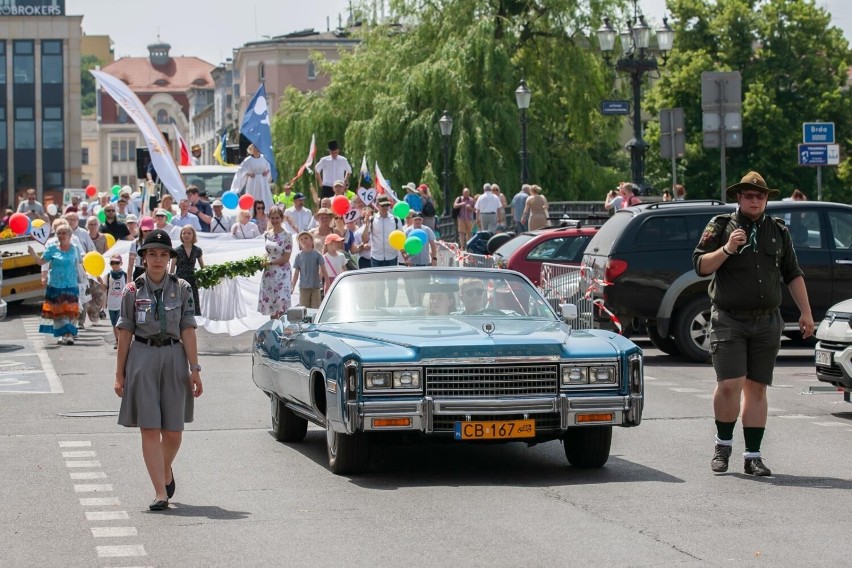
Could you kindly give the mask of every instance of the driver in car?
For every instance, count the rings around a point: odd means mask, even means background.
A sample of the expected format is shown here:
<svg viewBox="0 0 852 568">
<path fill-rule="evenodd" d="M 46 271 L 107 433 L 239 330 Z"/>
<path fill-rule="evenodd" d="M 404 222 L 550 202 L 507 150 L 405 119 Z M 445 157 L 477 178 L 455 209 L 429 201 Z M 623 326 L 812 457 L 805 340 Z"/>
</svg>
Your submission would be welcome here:
<svg viewBox="0 0 852 568">
<path fill-rule="evenodd" d="M 460 297 L 464 309 L 461 313 L 468 315 L 476 314 L 485 308 L 487 303 L 487 295 L 485 283 L 483 280 L 476 278 L 464 278 L 459 282 Z"/>
</svg>

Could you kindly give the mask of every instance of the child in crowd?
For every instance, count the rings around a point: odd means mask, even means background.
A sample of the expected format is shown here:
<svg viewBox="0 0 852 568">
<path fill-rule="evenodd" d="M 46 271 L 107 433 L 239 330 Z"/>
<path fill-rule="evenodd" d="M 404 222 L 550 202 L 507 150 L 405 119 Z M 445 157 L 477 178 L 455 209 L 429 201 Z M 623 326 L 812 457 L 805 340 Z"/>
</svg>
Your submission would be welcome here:
<svg viewBox="0 0 852 568">
<path fill-rule="evenodd" d="M 299 281 L 300 305 L 309 308 L 318 308 L 321 301 L 320 294 L 323 280 L 328 278 L 323 255 L 315 249 L 312 235 L 308 231 L 303 231 L 298 236 L 300 251 L 294 262 L 291 286 L 291 290 L 295 290 Z"/>
<path fill-rule="evenodd" d="M 325 237 L 325 251 L 323 256 L 328 276 L 325 280 L 325 285 L 324 290 L 327 292 L 331 284 L 336 277 L 346 269 L 347 258 L 341 252 L 343 245 L 343 238 L 334 232 Z"/>
<path fill-rule="evenodd" d="M 122 257 L 119 255 L 115 255 L 110 258 L 110 271 L 106 276 L 106 282 L 104 282 L 107 292 L 107 308 L 116 341 L 112 349 L 117 349 L 117 331 L 116 326 L 119 316 L 123 291 L 127 283 L 127 274 L 122 268 Z"/>
</svg>

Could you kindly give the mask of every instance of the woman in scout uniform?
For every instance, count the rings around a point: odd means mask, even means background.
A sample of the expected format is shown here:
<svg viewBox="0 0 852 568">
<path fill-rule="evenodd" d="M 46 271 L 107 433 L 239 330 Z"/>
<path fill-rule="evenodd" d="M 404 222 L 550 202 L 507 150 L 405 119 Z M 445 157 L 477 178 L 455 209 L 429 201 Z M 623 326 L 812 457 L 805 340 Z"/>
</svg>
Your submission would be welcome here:
<svg viewBox="0 0 852 568">
<path fill-rule="evenodd" d="M 154 501 L 148 506 L 150 510 L 165 510 L 176 489 L 171 465 L 180 447 L 184 423 L 193 421 L 193 399 L 203 392 L 197 352 L 195 309 L 192 291 L 188 283 L 166 273 L 170 259 L 176 256 L 168 233 L 162 230 L 152 230 L 138 249 L 147 271 L 124 289 L 118 323 L 118 352 L 114 390 L 122 399 L 118 423 L 124 426 L 141 428 L 143 458 L 155 491 Z"/>
</svg>

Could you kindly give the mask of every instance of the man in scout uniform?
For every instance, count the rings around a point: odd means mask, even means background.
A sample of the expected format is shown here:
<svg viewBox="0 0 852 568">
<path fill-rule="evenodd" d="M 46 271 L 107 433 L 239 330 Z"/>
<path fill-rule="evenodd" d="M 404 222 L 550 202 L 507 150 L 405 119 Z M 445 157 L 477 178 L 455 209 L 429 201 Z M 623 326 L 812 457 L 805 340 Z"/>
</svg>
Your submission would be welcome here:
<svg viewBox="0 0 852 568">
<path fill-rule="evenodd" d="M 778 189 L 769 189 L 761 174 L 751 172 L 726 190 L 728 198 L 739 203 L 735 213 L 715 216 L 707 226 L 693 255 L 693 266 L 700 276 L 714 276 L 708 288 L 712 303 L 710 340 L 710 351 L 717 378 L 713 404 L 717 430 L 715 451 L 711 464 L 711 470 L 718 473 L 727 471 L 732 449 L 733 432 L 740 409 L 741 394 L 743 400 L 742 417 L 745 442 L 744 472 L 756 476 L 769 476 L 771 472 L 761 459 L 760 447 L 764 433 L 768 409 L 766 388 L 771 382 L 784 324 L 779 309 L 782 298 L 781 283 L 786 284 L 800 312 L 799 327 L 805 339 L 813 334 L 814 324 L 802 271 L 799 266 L 789 233 L 782 221 L 765 214 L 767 199 L 778 195 Z"/>
</svg>

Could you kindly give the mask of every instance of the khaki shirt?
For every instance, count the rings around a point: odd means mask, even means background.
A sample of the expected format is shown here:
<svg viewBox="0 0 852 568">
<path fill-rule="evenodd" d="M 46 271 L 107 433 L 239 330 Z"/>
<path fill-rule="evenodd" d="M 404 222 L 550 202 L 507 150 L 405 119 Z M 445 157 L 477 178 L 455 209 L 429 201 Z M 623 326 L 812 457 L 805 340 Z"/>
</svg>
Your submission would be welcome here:
<svg viewBox="0 0 852 568">
<path fill-rule="evenodd" d="M 169 338 L 181 340 L 181 331 L 189 327 L 196 328 L 194 299 L 190 285 L 185 281 L 172 275 L 166 275 L 159 285 L 150 281 L 146 273 L 127 285 L 124 290 L 122 297 L 119 317 L 116 327 L 130 332 L 143 338 L 157 337 L 160 332 L 160 324 L 155 290 L 162 288 L 166 319 L 166 333 Z"/>
<path fill-rule="evenodd" d="M 796 278 L 804 275 L 798 263 L 789 232 L 782 221 L 765 214 L 759 221 L 753 221 L 737 212 L 730 214 L 718 215 L 708 223 L 693 254 L 693 265 L 697 274 L 704 275 L 699 270 L 699 262 L 702 255 L 715 251 L 727 243 L 731 233 L 738 228 L 743 228 L 748 239 L 753 225 L 758 224 L 757 247 L 740 248 L 741 252 L 727 257 L 721 266 L 714 273 L 708 291 L 714 306 L 725 311 L 777 310 L 782 300 L 781 283 L 788 284 Z"/>
</svg>

